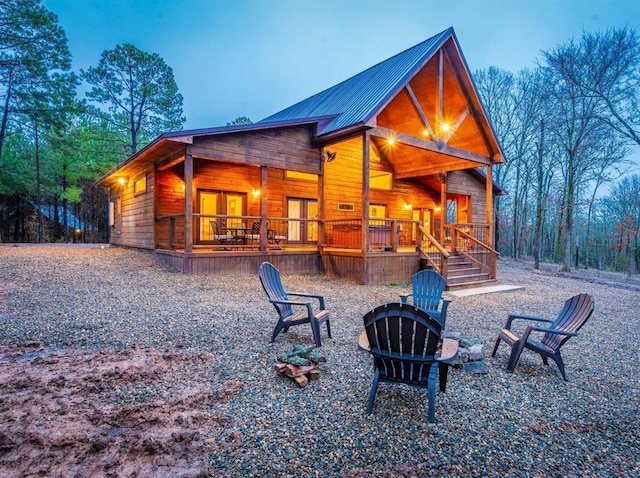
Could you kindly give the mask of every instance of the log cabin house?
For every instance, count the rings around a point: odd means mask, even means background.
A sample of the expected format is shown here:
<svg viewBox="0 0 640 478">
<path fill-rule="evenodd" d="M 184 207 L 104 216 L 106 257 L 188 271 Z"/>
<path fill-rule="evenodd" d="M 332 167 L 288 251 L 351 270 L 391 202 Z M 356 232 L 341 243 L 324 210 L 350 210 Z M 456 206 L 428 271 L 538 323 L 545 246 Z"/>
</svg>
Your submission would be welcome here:
<svg viewBox="0 0 640 478">
<path fill-rule="evenodd" d="M 450 289 L 496 280 L 493 209 L 495 195 L 504 192 L 491 181 L 491 168 L 505 160 L 478 95 L 452 27 L 437 35 L 330 88 L 254 124 L 165 133 L 100 179 L 97 184 L 110 190 L 110 244 L 150 250 L 185 274 L 255 274 L 260 263 L 268 260 L 285 273 L 312 273 L 340 277 L 364 284 L 406 283 L 419 268 L 434 268 L 445 276 Z"/>
</svg>

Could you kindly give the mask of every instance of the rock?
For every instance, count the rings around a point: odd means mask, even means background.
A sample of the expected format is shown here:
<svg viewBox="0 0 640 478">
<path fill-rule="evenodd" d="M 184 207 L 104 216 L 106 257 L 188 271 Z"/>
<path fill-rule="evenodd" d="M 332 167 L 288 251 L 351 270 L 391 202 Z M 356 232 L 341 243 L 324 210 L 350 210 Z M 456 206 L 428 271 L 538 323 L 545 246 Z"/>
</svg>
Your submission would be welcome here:
<svg viewBox="0 0 640 478">
<path fill-rule="evenodd" d="M 479 361 L 483 359 L 484 358 L 483 349 L 483 345 L 481 343 L 471 346 L 468 350 L 469 356 L 469 360 L 472 361 Z"/>
<path fill-rule="evenodd" d="M 489 372 L 488 364 L 483 360 L 478 361 L 474 361 L 468 362 L 462 364 L 462 368 L 465 372 L 473 374 L 485 374 Z"/>
</svg>

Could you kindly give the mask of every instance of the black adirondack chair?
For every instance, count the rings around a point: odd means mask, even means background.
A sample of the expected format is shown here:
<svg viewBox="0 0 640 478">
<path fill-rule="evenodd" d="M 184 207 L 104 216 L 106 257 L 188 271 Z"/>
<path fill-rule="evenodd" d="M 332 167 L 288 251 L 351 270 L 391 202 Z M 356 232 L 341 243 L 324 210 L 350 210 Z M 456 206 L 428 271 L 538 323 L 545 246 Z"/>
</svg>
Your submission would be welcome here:
<svg viewBox="0 0 640 478">
<path fill-rule="evenodd" d="M 442 346 L 442 352 L 438 355 L 438 346 L 441 342 L 442 327 L 439 321 L 432 317 L 425 311 L 412 305 L 399 303 L 389 303 L 377 307 L 363 316 L 365 331 L 360 340 L 360 347 L 368 351 L 373 355 L 374 377 L 368 399 L 367 414 L 371 413 L 379 382 L 403 383 L 428 389 L 428 406 L 430 423 L 435 423 L 435 411 L 436 381 L 439 377 L 440 392 L 445 392 L 446 388 L 448 366 L 454 360 L 458 348 L 457 341 L 446 339 Z"/>
<path fill-rule="evenodd" d="M 408 303 L 408 299 L 412 298 L 413 305 L 426 311 L 440 322 L 443 328 L 445 327 L 447 311 L 448 306 L 451 301 L 447 299 L 441 299 L 446 285 L 446 279 L 436 271 L 432 270 L 422 270 L 413 275 L 412 280 L 412 293 L 400 295 L 402 303 Z"/>
<path fill-rule="evenodd" d="M 513 372 L 522 352 L 526 348 L 538 353 L 541 357 L 545 366 L 548 362 L 547 358 L 553 359 L 557 365 L 564 380 L 567 381 L 563 359 L 559 350 L 571 337 L 578 336 L 577 332 L 586 322 L 594 311 L 595 301 L 592 296 L 582 293 L 570 298 L 566 301 L 562 310 L 555 320 L 531 316 L 512 314 L 508 316 L 505 326 L 499 334 L 493 350 L 492 357 L 496 354 L 499 345 L 502 340 L 511 347 L 511 354 L 507 366 L 507 372 Z M 541 322 L 549 324 L 546 328 L 528 324 L 521 335 L 512 330 L 512 324 L 516 319 L 537 322 Z M 535 340 L 530 336 L 534 332 L 544 333 L 540 341 Z"/>
<path fill-rule="evenodd" d="M 275 341 L 276 336 L 282 331 L 286 332 L 289 327 L 302 324 L 310 323 L 312 329 L 313 337 L 317 347 L 321 346 L 320 324 L 326 322 L 328 338 L 331 338 L 329 313 L 325 308 L 323 296 L 305 293 L 285 292 L 279 270 L 272 264 L 264 261 L 259 267 L 258 274 L 263 288 L 279 315 L 278 321 L 273 332 L 271 342 Z M 313 306 L 316 301 L 308 300 L 290 300 L 291 296 L 317 300 L 319 304 L 319 310 L 314 310 Z"/>
</svg>

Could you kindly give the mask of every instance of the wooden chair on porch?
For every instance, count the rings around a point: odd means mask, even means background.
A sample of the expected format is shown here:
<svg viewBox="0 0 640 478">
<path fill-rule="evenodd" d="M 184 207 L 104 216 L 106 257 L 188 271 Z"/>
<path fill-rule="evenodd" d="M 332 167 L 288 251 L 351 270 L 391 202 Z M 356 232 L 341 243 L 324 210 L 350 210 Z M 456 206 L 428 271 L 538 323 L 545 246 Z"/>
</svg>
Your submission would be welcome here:
<svg viewBox="0 0 640 478">
<path fill-rule="evenodd" d="M 231 242 L 236 240 L 235 235 L 224 233 L 222 234 L 216 221 L 209 221 L 212 228 L 213 234 L 213 239 L 221 244 L 221 245 L 226 246 L 227 242 Z"/>
<path fill-rule="evenodd" d="M 428 312 L 433 317 L 440 322 L 443 330 L 445 326 L 448 305 L 451 301 L 447 299 L 441 299 L 446 286 L 446 279 L 440 274 L 433 270 L 422 270 L 413 275 L 412 280 L 412 293 L 400 295 L 402 303 L 408 303 L 409 298 L 412 298 L 413 305 Z"/>
<path fill-rule="evenodd" d="M 272 335 L 271 342 L 274 342 L 276 337 L 281 331 L 285 332 L 292 326 L 310 323 L 316 347 L 321 347 L 320 323 L 326 322 L 328 338 L 331 338 L 329 313 L 325 308 L 323 296 L 305 293 L 286 292 L 283 286 L 279 270 L 272 264 L 264 261 L 259 267 L 258 274 L 263 288 L 267 295 L 269 300 L 274 306 L 279 316 L 278 320 Z M 291 296 L 315 300 L 290 300 Z M 316 299 L 320 307 L 315 311 L 313 306 Z"/>
<path fill-rule="evenodd" d="M 513 372 L 520 358 L 522 351 L 526 348 L 538 353 L 546 366 L 548 357 L 555 361 L 565 382 L 566 380 L 564 363 L 560 351 L 561 346 L 572 337 L 577 336 L 577 332 L 586 322 L 593 313 L 595 305 L 594 298 L 586 293 L 582 293 L 570 298 L 566 301 L 562 310 L 555 320 L 525 315 L 510 314 L 503 329 L 499 334 L 493 350 L 492 358 L 496 353 L 501 340 L 511 347 L 511 352 L 507 367 L 507 372 Z M 516 319 L 548 324 L 547 328 L 531 325 L 527 325 L 521 335 L 512 329 L 512 324 Z M 534 340 L 531 336 L 532 332 L 544 334 L 540 341 Z"/>
<path fill-rule="evenodd" d="M 441 392 L 445 392 L 448 368 L 458 353 L 458 341 L 450 339 L 441 340 L 442 327 L 440 322 L 423 310 L 411 305 L 399 303 L 389 303 L 377 307 L 363 317 L 365 330 L 359 341 L 359 347 L 366 350 L 373 356 L 374 376 L 367 404 L 367 414 L 371 413 L 379 382 L 403 383 L 428 389 L 428 410 L 430 423 L 435 423 L 436 382 L 439 378 L 439 387 Z M 439 344 L 442 346 L 440 354 L 437 353 Z"/>
</svg>

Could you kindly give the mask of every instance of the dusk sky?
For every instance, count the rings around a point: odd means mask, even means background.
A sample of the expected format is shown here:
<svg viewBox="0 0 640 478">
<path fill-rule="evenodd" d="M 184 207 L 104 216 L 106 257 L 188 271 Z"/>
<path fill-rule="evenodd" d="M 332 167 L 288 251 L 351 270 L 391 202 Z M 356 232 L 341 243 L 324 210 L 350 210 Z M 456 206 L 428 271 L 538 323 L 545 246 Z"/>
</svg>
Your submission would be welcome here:
<svg viewBox="0 0 640 478">
<path fill-rule="evenodd" d="M 428 0 L 315 0 L 45 0 L 43 5 L 56 14 L 67 35 L 75 71 L 97 65 L 101 52 L 123 43 L 131 43 L 145 52 L 159 54 L 172 69 L 184 102 L 187 129 L 221 126 L 240 116 L 249 116 L 254 122 L 338 83 L 452 26 L 471 70 L 495 66 L 515 72 L 526 67 L 534 67 L 540 53 L 581 34 L 582 30 L 593 31 L 628 25 L 636 29 L 640 24 L 640 0 L 452 0 L 447 2 Z"/>
</svg>

